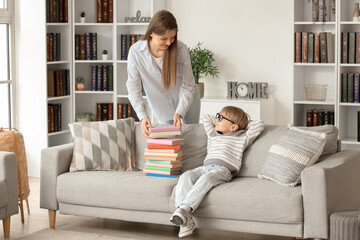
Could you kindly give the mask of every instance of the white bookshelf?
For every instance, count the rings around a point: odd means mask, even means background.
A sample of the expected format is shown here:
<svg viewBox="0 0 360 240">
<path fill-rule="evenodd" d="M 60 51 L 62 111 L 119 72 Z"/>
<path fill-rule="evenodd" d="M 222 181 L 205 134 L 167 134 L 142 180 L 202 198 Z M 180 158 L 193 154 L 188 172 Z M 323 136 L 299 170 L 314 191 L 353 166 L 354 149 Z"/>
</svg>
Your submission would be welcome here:
<svg viewBox="0 0 360 240">
<path fill-rule="evenodd" d="M 68 69 L 70 70 L 70 78 L 71 78 L 72 74 L 72 48 L 71 39 L 72 33 L 71 20 L 72 22 L 71 13 L 71 0 L 68 0 L 68 22 L 54 23 L 46 22 L 46 33 L 61 33 L 60 48 L 60 61 L 46 61 L 47 70 Z M 70 123 L 73 121 L 72 112 L 72 103 L 73 99 L 71 85 L 70 87 L 70 95 L 60 96 L 54 97 L 50 97 L 46 94 L 47 97 L 46 102 L 46 106 L 49 104 L 61 104 L 61 129 L 63 130 L 57 132 L 47 133 L 47 146 L 49 147 L 67 143 L 71 141 L 71 136 L 68 125 Z M 46 129 L 48 129 L 49 120 L 48 118 L 48 114 L 46 114 L 47 121 Z M 47 78 L 47 73 L 46 75 L 46 92 L 47 90 L 48 81 Z M 70 79 L 70 85 L 73 80 Z M 47 45 L 45 45 L 45 49 L 47 49 Z"/>
<path fill-rule="evenodd" d="M 96 103 L 105 102 L 113 102 L 113 118 L 117 119 L 117 103 L 129 103 L 128 94 L 126 87 L 127 75 L 127 60 L 121 60 L 121 34 L 144 34 L 149 23 L 125 23 L 125 17 L 129 17 L 136 16 L 137 11 L 141 10 L 141 16 L 148 17 L 152 17 L 154 13 L 165 8 L 165 0 L 113 0 L 113 23 L 97 23 L 97 7 L 96 0 L 73 0 L 72 7 L 72 27 L 73 31 L 72 38 L 72 45 L 75 46 L 75 34 L 83 34 L 87 32 L 97 32 L 97 60 L 75 60 L 75 51 L 72 52 L 72 66 L 74 70 L 72 75 L 74 96 L 73 105 L 73 122 L 75 119 L 75 114 L 81 112 L 92 112 L 96 117 Z M 90 71 L 91 65 L 103 65 L 101 64 L 113 65 L 113 91 L 90 91 Z M 85 79 L 85 91 L 75 91 L 75 78 L 82 75 Z M 80 23 L 79 12 L 85 11 L 87 15 L 85 23 Z M 108 61 L 101 60 L 101 53 L 105 49 L 109 51 Z M 149 117 L 151 115 L 150 108 L 148 108 Z"/>
<path fill-rule="evenodd" d="M 331 32 L 335 34 L 335 44 L 334 49 L 335 63 L 294 63 L 293 68 L 294 75 L 293 82 L 293 124 L 302 126 L 306 126 L 306 114 L 308 110 L 315 109 L 334 110 L 335 118 L 335 124 L 339 129 L 339 138 L 342 142 L 342 147 L 360 149 L 360 144 L 357 140 L 357 111 L 360 111 L 360 103 L 341 103 L 341 73 L 352 73 L 356 72 L 360 73 L 360 64 L 341 63 L 341 47 L 342 43 L 341 32 L 360 32 L 360 22 L 352 22 L 352 16 L 356 0 L 336 0 L 335 22 L 312 22 L 312 1 L 302 0 L 294 0 L 294 32 Z M 304 85 L 308 83 L 323 84 L 328 84 L 327 97 L 325 101 L 306 101 Z M 294 35 L 294 43 L 295 41 L 295 33 Z"/>
</svg>

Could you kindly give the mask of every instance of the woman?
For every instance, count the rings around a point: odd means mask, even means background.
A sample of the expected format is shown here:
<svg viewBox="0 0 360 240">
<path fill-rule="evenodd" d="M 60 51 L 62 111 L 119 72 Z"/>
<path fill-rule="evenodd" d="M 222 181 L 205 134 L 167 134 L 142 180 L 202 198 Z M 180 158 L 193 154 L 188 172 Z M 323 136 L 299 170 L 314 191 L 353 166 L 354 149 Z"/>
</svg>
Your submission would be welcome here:
<svg viewBox="0 0 360 240">
<path fill-rule="evenodd" d="M 156 118 L 160 123 L 170 125 L 181 126 L 181 118 L 185 124 L 199 123 L 200 107 L 200 100 L 199 93 L 194 80 L 189 53 L 186 45 L 177 39 L 177 33 L 178 29 L 175 17 L 169 11 L 163 10 L 158 12 L 154 15 L 142 40 L 137 42 L 131 46 L 128 57 L 128 80 L 126 84 L 129 95 L 129 99 L 141 122 L 142 133 L 145 137 L 149 137 L 150 133 L 148 127 L 152 127 L 150 120 L 146 114 L 144 101 L 142 95 L 142 87 L 144 88 L 149 104 Z"/>
</svg>

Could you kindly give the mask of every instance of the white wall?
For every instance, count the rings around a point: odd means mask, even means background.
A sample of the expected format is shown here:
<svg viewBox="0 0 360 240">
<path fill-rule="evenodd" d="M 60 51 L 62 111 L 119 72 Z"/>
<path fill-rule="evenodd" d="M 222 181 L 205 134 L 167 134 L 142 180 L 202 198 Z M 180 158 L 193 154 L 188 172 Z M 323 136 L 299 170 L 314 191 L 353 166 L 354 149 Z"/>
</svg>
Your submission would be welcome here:
<svg viewBox="0 0 360 240">
<path fill-rule="evenodd" d="M 219 79 L 205 78 L 205 96 L 214 96 L 227 97 L 227 81 L 235 81 L 268 82 L 270 86 L 270 97 L 275 98 L 276 124 L 286 124 L 292 121 L 292 94 L 293 24 L 293 1 L 285 0 L 180 0 L 167 0 L 166 7 L 177 19 L 179 30 L 178 37 L 190 47 L 194 46 L 199 42 L 204 42 L 204 46 L 215 53 L 215 59 L 220 71 Z"/>
<path fill-rule="evenodd" d="M 17 128 L 23 133 L 27 157 L 29 176 L 40 177 L 40 168 L 41 150 L 47 146 L 47 128 L 46 117 L 47 113 L 46 90 L 46 47 L 45 22 L 45 0 L 18 0 L 15 7 L 16 25 L 16 32 L 15 41 L 17 53 L 17 73 L 16 96 L 16 108 L 17 110 L 16 123 Z"/>
</svg>

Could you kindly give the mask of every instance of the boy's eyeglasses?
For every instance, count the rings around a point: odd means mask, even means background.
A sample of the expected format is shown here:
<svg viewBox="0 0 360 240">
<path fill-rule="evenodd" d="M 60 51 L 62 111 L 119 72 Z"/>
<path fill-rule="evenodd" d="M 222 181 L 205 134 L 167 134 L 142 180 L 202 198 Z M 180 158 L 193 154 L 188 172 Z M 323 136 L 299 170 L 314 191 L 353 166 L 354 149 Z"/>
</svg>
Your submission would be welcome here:
<svg viewBox="0 0 360 240">
<path fill-rule="evenodd" d="M 236 123 L 231 120 L 218 113 L 217 112 L 216 117 L 219 121 L 220 122 L 224 119 L 234 124 Z"/>
</svg>

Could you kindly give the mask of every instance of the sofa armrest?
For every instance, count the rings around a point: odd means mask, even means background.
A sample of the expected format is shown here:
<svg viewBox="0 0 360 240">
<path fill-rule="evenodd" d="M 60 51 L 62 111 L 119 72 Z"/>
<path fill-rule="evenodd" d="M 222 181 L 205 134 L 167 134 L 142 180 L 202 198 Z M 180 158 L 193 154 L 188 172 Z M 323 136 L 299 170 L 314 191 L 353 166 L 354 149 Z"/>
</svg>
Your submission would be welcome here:
<svg viewBox="0 0 360 240">
<path fill-rule="evenodd" d="M 54 210 L 58 210 L 58 204 L 56 195 L 57 183 L 57 177 L 61 174 L 69 171 L 73 150 L 73 143 L 47 148 L 42 150 L 41 155 L 41 161 L 40 184 L 40 208 L 42 208 Z"/>
<path fill-rule="evenodd" d="M 0 180 L 4 180 L 6 185 L 8 199 L 8 203 L 6 207 L 6 215 L 9 216 L 13 215 L 18 213 L 18 188 L 17 165 L 17 158 L 15 153 L 9 152 L 2 152 L 4 151 L 0 152 Z"/>
<path fill-rule="evenodd" d="M 304 211 L 304 238 L 310 238 L 314 237 L 319 238 L 328 238 L 329 234 L 329 216 L 334 212 L 358 209 L 360 208 L 360 189 L 358 185 L 360 181 L 360 151 L 344 150 L 328 157 L 323 161 L 308 168 L 303 171 L 301 176 Z"/>
</svg>

